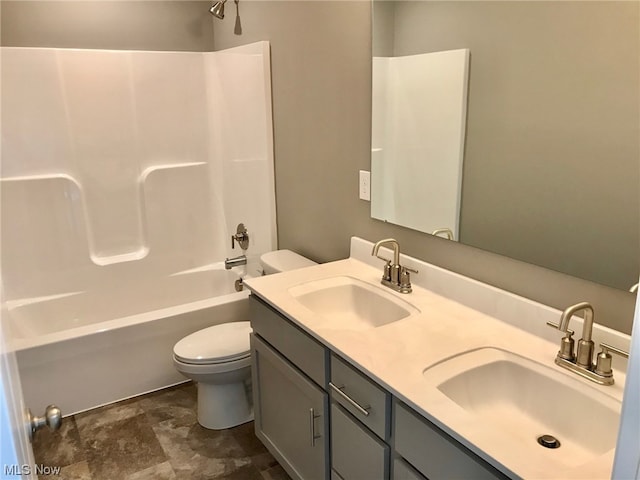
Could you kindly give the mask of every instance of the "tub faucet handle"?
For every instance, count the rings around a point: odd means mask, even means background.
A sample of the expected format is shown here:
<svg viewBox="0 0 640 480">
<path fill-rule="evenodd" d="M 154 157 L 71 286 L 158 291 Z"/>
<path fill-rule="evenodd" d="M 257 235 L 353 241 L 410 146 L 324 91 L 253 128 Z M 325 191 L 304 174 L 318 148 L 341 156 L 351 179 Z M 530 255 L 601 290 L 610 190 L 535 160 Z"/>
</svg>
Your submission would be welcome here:
<svg viewBox="0 0 640 480">
<path fill-rule="evenodd" d="M 231 236 L 232 244 L 232 249 L 235 249 L 235 242 L 238 242 L 242 250 L 247 250 L 249 243 L 249 235 L 247 230 L 243 223 L 237 225 L 236 233 Z"/>
</svg>

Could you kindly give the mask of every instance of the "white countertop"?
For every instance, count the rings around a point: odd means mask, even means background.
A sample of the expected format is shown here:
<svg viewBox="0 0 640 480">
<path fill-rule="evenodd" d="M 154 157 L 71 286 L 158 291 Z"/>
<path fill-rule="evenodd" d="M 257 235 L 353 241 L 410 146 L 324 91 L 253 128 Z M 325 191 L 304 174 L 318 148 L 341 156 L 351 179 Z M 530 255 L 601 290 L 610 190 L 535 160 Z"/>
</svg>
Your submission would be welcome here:
<svg viewBox="0 0 640 480">
<path fill-rule="evenodd" d="M 288 292 L 291 288 L 307 282 L 338 276 L 350 276 L 379 287 L 383 262 L 367 258 L 372 244 L 354 237 L 349 259 L 247 280 L 246 284 L 252 291 L 284 314 L 312 336 L 365 372 L 381 385 L 485 460 L 508 475 L 526 478 L 610 478 L 615 449 L 577 466 L 567 466 L 565 461 L 559 461 L 562 449 L 533 448 L 524 452 L 510 444 L 498 429 L 489 429 L 427 382 L 422 374 L 425 368 L 450 356 L 473 349 L 489 346 L 511 351 L 574 377 L 588 388 L 595 388 L 618 401 L 622 401 L 626 363 L 614 357 L 615 386 L 603 387 L 579 378 L 554 364 L 561 333 L 544 325 L 547 320 L 558 321 L 561 312 L 408 257 L 403 257 L 401 263 L 418 269 L 421 273 L 412 275 L 413 292 L 405 296 L 385 287 L 380 287 L 417 308 L 419 312 L 401 320 L 378 327 L 364 330 L 351 330 L 348 325 L 329 320 L 307 309 Z M 630 337 L 596 325 L 593 339 L 628 349 Z M 579 333 L 581 326 L 575 318 L 569 326 Z M 468 305 L 477 302 L 473 309 L 448 297 L 459 298 Z M 434 293 L 429 282 L 444 295 Z M 551 402 L 561 402 L 562 398 L 552 398 Z M 482 310 L 496 313 L 491 316 Z"/>
</svg>

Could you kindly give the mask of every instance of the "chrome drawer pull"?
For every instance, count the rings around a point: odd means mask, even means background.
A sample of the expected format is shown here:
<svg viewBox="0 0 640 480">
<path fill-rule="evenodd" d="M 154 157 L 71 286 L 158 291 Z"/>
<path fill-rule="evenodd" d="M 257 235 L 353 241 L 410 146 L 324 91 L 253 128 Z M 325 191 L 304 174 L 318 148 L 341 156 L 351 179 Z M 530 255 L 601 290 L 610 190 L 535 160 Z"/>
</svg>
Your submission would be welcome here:
<svg viewBox="0 0 640 480">
<path fill-rule="evenodd" d="M 315 447 L 315 441 L 320 438 L 321 438 L 321 435 L 316 435 L 315 430 L 315 419 L 321 417 L 321 415 L 316 415 L 314 411 L 314 407 L 309 409 L 310 432 L 310 443 L 311 447 Z"/>
<path fill-rule="evenodd" d="M 330 388 L 337 393 L 350 404 L 360 413 L 364 416 L 369 416 L 371 407 L 367 405 L 363 407 L 344 392 L 342 390 L 345 386 L 337 386 L 331 382 L 329 382 Z"/>
</svg>

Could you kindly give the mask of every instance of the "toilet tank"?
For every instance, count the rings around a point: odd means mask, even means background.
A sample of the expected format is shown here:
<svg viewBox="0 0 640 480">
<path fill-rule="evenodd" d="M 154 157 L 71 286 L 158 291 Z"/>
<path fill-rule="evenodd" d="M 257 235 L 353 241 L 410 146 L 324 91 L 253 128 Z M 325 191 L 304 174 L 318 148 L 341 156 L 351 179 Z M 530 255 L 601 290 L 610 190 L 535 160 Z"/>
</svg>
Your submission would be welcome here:
<svg viewBox="0 0 640 480">
<path fill-rule="evenodd" d="M 265 275 L 301 268 L 316 265 L 317 263 L 292 251 L 287 249 L 284 249 L 265 253 L 266 254 L 261 255 L 260 260 Z"/>
</svg>

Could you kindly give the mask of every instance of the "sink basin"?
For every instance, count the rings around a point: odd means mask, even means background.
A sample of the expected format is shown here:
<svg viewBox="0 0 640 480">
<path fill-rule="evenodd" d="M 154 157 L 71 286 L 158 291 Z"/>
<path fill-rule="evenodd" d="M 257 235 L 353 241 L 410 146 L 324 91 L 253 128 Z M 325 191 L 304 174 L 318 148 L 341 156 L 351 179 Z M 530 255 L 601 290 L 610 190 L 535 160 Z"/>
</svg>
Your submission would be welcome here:
<svg viewBox="0 0 640 480">
<path fill-rule="evenodd" d="M 356 278 L 347 276 L 337 276 L 305 283 L 289 288 L 289 293 L 301 304 L 311 311 L 324 317 L 329 321 L 350 330 L 363 330 L 380 326 L 403 319 L 420 311 L 407 302 L 397 298 L 390 292 L 385 291 L 382 287 L 373 286 Z"/>
<path fill-rule="evenodd" d="M 580 465 L 615 448 L 620 414 L 620 402 L 597 389 L 552 368 L 502 349 L 487 347 L 465 352 L 438 363 L 424 370 L 422 375 L 431 382 L 449 399 L 475 418 L 480 423 L 503 436 L 505 445 L 513 445 L 517 443 L 522 447 L 548 452 L 558 461 L 568 466 Z M 560 442 L 560 447 L 553 449 L 540 445 L 537 440 L 541 435 L 551 435 Z"/>
</svg>

